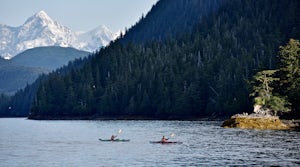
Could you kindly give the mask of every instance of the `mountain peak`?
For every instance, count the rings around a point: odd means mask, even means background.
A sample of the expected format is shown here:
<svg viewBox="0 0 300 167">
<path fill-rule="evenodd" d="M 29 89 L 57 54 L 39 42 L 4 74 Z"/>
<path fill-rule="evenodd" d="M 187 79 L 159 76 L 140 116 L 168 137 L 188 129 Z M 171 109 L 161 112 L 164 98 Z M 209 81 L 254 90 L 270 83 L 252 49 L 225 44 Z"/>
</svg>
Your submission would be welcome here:
<svg viewBox="0 0 300 167">
<path fill-rule="evenodd" d="M 29 18 L 24 24 L 28 24 L 28 23 L 30 24 L 34 22 L 38 22 L 42 24 L 42 25 L 46 25 L 50 23 L 50 24 L 55 22 L 48 16 L 48 14 L 44 11 L 42 10 L 38 12 Z"/>
<path fill-rule="evenodd" d="M 65 26 L 56 21 L 52 20 L 45 11 L 42 10 L 29 17 L 24 24 L 18 27 L 11 27 L 3 25 L 4 26 L 0 25 L 0 57 L 4 58 L 9 59 L 13 57 L 17 54 L 25 50 L 30 49 L 35 47 L 46 46 L 51 46 L 72 47 L 81 50 L 92 52 L 99 48 L 99 47 L 106 46 L 110 41 L 114 39 L 113 33 L 105 26 L 101 26 L 91 31 L 84 33 L 77 33 Z"/>
<path fill-rule="evenodd" d="M 51 19 L 45 11 L 42 10 L 38 12 L 33 16 L 38 17 L 44 19 Z"/>
</svg>

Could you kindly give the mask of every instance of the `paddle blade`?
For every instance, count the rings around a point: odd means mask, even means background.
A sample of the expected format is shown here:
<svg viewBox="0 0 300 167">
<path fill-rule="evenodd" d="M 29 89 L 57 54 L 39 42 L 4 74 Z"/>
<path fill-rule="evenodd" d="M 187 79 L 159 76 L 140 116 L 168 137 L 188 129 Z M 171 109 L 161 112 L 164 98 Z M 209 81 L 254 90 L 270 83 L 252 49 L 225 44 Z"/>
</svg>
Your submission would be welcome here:
<svg viewBox="0 0 300 167">
<path fill-rule="evenodd" d="M 174 137 L 175 135 L 175 133 L 171 133 L 170 136 L 170 137 Z"/>
<path fill-rule="evenodd" d="M 119 135 L 122 131 L 122 130 L 121 128 L 118 132 Z"/>
</svg>

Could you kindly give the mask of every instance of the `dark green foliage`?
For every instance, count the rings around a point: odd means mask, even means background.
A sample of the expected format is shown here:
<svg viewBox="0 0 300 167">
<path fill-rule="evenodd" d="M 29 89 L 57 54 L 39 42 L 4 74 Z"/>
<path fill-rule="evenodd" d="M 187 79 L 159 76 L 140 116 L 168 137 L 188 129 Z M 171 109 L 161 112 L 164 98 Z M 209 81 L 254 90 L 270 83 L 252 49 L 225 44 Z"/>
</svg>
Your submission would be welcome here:
<svg viewBox="0 0 300 167">
<path fill-rule="evenodd" d="M 214 13 L 221 5 L 228 0 L 160 0 L 153 7 L 146 17 L 142 16 L 139 22 L 132 27 L 126 32 L 125 37 L 120 41 L 127 42 L 140 43 L 152 41 L 164 41 L 166 37 L 173 37 L 178 34 L 190 33 L 194 27 L 193 25 L 201 21 L 204 16 L 210 15 Z"/>
<path fill-rule="evenodd" d="M 276 95 L 273 90 L 274 90 L 273 86 L 277 84 L 275 83 L 281 80 L 273 75 L 279 70 L 265 70 L 260 72 L 258 72 L 255 76 L 254 74 L 252 85 L 253 83 L 252 92 L 250 95 L 254 97 L 254 105 L 261 106 L 262 109 L 269 112 L 269 114 L 273 114 L 273 115 L 277 116 L 277 112 L 278 113 L 290 112 L 290 104 L 286 99 L 286 98 Z"/>
<path fill-rule="evenodd" d="M 292 103 L 292 110 L 294 115 L 299 117 L 299 113 L 300 91 L 300 44 L 299 40 L 290 39 L 287 45 L 279 47 L 279 57 L 280 61 L 279 64 L 279 68 L 275 70 L 265 70 L 258 72 L 253 78 L 252 85 L 252 92 L 250 95 L 254 97 L 254 105 L 260 105 L 263 109 L 268 110 L 275 113 L 276 116 L 277 112 L 283 113 L 291 111 L 290 106 Z"/>
<path fill-rule="evenodd" d="M 99 115 L 129 115 L 133 116 L 138 115 L 165 117 L 172 115 L 186 115 L 186 108 L 193 115 L 199 115 L 203 114 L 207 100 L 205 92 L 205 80 L 202 76 L 201 70 L 195 70 L 196 63 L 187 60 L 183 60 L 180 53 L 176 54 L 166 46 L 174 48 L 180 48 L 176 42 L 171 41 L 166 45 L 161 45 L 161 43 L 153 43 L 153 45 L 146 47 L 139 45 L 133 45 L 129 44 L 125 46 L 116 42 L 109 47 L 100 51 L 81 71 L 72 71 L 69 76 L 62 77 L 55 75 L 50 75 L 48 80 L 40 87 L 38 95 L 36 106 L 33 113 L 37 113 L 43 115 L 48 116 L 49 112 L 54 116 L 64 116 L 63 112 L 67 111 L 67 116 L 82 116 L 94 114 Z M 176 65 L 180 63 L 179 67 Z"/>
<path fill-rule="evenodd" d="M 293 111 L 296 115 L 300 116 L 300 105 L 299 107 L 300 101 L 300 44 L 299 40 L 291 39 L 290 39 L 288 43 L 284 46 L 281 46 L 279 52 L 280 65 L 278 71 L 279 71 L 277 75 L 280 79 L 280 81 L 277 87 L 276 91 L 284 96 L 287 96 L 289 101 L 292 103 L 292 107 Z"/>
<path fill-rule="evenodd" d="M 40 85 L 31 111 L 30 118 L 37 118 L 95 116 L 139 116 L 161 118 L 175 118 L 198 117 L 215 115 L 220 116 L 230 115 L 240 112 L 250 112 L 252 108 L 246 81 L 252 77 L 259 69 L 275 69 L 277 48 L 289 38 L 299 36 L 299 2 L 295 0 L 279 0 L 275 1 L 255 0 L 246 0 L 217 1 L 205 0 L 201 1 L 193 0 L 161 0 L 146 16 L 123 37 L 97 52 L 90 58 L 82 69 L 66 70 L 65 74 L 52 73 Z M 206 7 L 210 9 L 201 14 L 193 15 Z"/>
<path fill-rule="evenodd" d="M 277 47 L 288 38 L 291 29 L 298 29 L 293 22 L 298 8 L 290 6 L 298 5 L 298 1 L 276 1 L 272 2 L 260 0 L 250 1 L 235 0 L 233 1 L 224 1 L 217 11 L 210 14 L 203 15 L 201 20 L 191 33 L 180 34 L 176 37 L 167 38 L 163 41 L 159 42 L 152 41 L 145 44 L 136 44 L 135 41 L 145 41 L 146 37 L 134 38 L 132 43 L 125 43 L 120 40 L 114 42 L 106 48 L 100 50 L 83 69 L 73 71 L 68 75 L 64 76 L 54 75 L 50 76 L 39 89 L 36 104 L 32 111 L 32 117 L 39 116 L 52 116 L 56 117 L 65 116 L 141 116 L 161 118 L 172 118 L 197 117 L 213 115 L 229 115 L 243 111 L 251 111 L 252 109 L 246 82 L 258 69 L 271 68 L 275 66 Z M 163 10 L 168 3 L 178 5 L 184 1 L 160 1 L 159 8 L 153 8 L 146 18 L 141 20 L 127 35 L 138 33 L 138 26 L 150 24 L 148 19 L 158 10 Z M 186 10 L 198 7 L 192 6 L 185 6 Z M 186 16 L 193 13 L 183 10 Z M 166 29 L 157 26 L 158 31 Z M 287 10 L 294 15 L 286 15 Z M 178 22 L 183 22 L 179 17 Z M 173 10 L 178 9 L 174 6 Z"/>
</svg>

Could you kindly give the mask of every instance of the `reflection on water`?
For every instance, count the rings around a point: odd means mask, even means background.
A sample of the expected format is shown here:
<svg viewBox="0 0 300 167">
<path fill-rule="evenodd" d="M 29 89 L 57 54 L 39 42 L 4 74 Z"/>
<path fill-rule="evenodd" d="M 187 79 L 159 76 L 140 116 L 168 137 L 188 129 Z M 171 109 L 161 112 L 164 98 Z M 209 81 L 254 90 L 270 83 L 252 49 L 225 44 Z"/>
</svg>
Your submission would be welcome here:
<svg viewBox="0 0 300 167">
<path fill-rule="evenodd" d="M 272 131 L 229 129 L 224 129 L 220 127 L 221 122 L 215 121 L 131 121 L 38 121 L 28 120 L 21 118 L 2 118 L 0 122 L 0 166 L 54 166 L 219 166 L 242 165 L 249 166 L 254 165 L 269 166 L 273 165 L 284 166 L 300 166 L 300 131 Z M 182 141 L 183 144 L 164 145 L 158 144 L 150 144 L 149 141 L 160 140 L 163 135 L 170 137 L 170 141 Z M 119 138 L 127 139 L 131 139 L 130 142 L 100 142 L 97 138 L 109 138 L 113 134 L 117 134 Z M 122 128 L 122 133 L 118 134 L 118 130 Z M 171 133 L 175 133 L 175 136 L 170 136 Z"/>
</svg>

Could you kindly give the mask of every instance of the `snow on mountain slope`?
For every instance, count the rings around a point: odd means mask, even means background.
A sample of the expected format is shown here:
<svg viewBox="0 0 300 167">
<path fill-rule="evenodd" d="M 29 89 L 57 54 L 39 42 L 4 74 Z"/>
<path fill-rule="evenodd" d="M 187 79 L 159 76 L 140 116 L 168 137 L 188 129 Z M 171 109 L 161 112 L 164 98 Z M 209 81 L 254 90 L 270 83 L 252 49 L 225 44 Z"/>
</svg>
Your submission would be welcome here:
<svg viewBox="0 0 300 167">
<path fill-rule="evenodd" d="M 77 37 L 77 39 L 73 42 L 73 46 L 76 48 L 81 48 L 81 50 L 92 51 L 100 47 L 101 46 L 105 46 L 109 44 L 109 42 L 115 38 L 114 35 L 107 27 L 103 26 L 100 26 L 88 32 L 84 33 L 76 33 Z"/>
<path fill-rule="evenodd" d="M 108 28 L 104 26 L 100 26 L 88 32 L 84 33 L 73 32 L 72 30 L 51 19 L 44 11 L 40 11 L 31 17 L 22 25 L 18 27 L 12 27 L 5 25 L 0 25 L 0 56 L 6 59 L 10 59 L 22 51 L 36 47 L 45 46 L 54 46 L 69 47 L 73 47 L 77 49 L 86 51 L 91 52 L 96 50 L 103 46 L 108 45 L 110 41 L 115 39 L 114 33 L 111 32 Z"/>
</svg>

